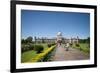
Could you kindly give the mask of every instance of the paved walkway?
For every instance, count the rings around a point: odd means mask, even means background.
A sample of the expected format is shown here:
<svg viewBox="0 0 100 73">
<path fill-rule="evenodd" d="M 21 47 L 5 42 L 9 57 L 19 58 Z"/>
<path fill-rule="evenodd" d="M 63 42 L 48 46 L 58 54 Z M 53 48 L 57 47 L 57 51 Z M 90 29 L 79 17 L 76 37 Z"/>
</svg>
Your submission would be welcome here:
<svg viewBox="0 0 100 73">
<path fill-rule="evenodd" d="M 53 57 L 53 61 L 59 61 L 72 60 L 84 60 L 89 59 L 89 56 L 85 55 L 82 51 L 72 48 L 69 48 L 69 51 L 66 51 L 64 47 L 60 46 L 56 48 L 55 55 Z"/>
</svg>

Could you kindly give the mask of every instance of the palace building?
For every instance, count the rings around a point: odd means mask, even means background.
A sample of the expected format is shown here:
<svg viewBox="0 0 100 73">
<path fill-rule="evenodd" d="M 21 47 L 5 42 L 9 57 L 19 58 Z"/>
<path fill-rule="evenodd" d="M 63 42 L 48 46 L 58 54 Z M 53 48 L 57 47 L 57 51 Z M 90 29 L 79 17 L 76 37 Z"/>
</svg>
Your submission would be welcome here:
<svg viewBox="0 0 100 73">
<path fill-rule="evenodd" d="M 34 37 L 34 38 L 35 43 L 60 43 L 58 44 L 65 43 L 73 43 L 71 44 L 76 43 L 78 44 L 79 42 L 79 37 L 78 36 L 73 38 L 67 38 L 61 35 L 63 34 L 60 32 L 58 32 L 56 36 L 57 37 L 50 38 L 44 37 L 40 38 L 38 37 Z"/>
</svg>

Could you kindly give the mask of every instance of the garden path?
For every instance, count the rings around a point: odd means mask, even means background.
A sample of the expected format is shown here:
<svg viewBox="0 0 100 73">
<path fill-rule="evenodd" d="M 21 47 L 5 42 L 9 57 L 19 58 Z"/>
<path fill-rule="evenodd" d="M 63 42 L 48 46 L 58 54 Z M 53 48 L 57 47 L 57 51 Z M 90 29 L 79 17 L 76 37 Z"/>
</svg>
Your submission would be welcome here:
<svg viewBox="0 0 100 73">
<path fill-rule="evenodd" d="M 55 54 L 52 59 L 54 60 L 52 61 L 59 61 L 72 60 L 84 60 L 89 59 L 89 55 L 88 57 L 86 54 L 83 54 L 85 53 L 77 49 L 73 48 L 69 48 L 69 50 L 67 52 L 66 49 L 62 46 L 58 46 L 56 49 Z"/>
</svg>

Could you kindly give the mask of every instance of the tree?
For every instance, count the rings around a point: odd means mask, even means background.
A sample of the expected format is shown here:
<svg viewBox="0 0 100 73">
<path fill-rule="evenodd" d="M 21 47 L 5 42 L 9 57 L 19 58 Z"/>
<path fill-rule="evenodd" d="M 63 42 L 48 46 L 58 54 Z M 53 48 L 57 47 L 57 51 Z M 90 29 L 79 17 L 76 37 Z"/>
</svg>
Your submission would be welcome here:
<svg viewBox="0 0 100 73">
<path fill-rule="evenodd" d="M 80 39 L 79 42 L 82 43 L 90 43 L 90 37 L 85 38 L 87 39 Z"/>
<path fill-rule="evenodd" d="M 34 41 L 36 45 L 36 41 L 37 39 L 35 35 L 34 40 Z"/>
<path fill-rule="evenodd" d="M 86 39 L 80 39 L 79 42 L 82 43 L 86 43 Z"/>
<path fill-rule="evenodd" d="M 30 36 L 29 37 L 28 36 L 26 40 L 28 43 L 32 43 L 33 38 Z"/>
<path fill-rule="evenodd" d="M 21 43 L 25 43 L 25 40 L 23 39 L 22 38 Z"/>
<path fill-rule="evenodd" d="M 45 43 L 43 36 L 42 38 L 42 43 Z"/>
<path fill-rule="evenodd" d="M 90 38 L 89 36 L 86 40 L 87 43 L 90 43 Z"/>
<path fill-rule="evenodd" d="M 21 43 L 24 44 L 28 43 L 27 42 L 27 40 L 23 39 L 21 39 Z"/>
</svg>

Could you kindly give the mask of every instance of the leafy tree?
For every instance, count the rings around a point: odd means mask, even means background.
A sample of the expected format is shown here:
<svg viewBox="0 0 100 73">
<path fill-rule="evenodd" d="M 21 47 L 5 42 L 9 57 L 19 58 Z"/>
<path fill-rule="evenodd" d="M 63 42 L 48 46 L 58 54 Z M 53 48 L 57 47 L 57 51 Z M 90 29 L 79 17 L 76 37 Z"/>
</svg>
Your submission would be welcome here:
<svg viewBox="0 0 100 73">
<path fill-rule="evenodd" d="M 82 43 L 86 43 L 86 39 L 80 39 L 79 42 Z"/>
<path fill-rule="evenodd" d="M 25 40 L 23 39 L 22 38 L 21 43 L 25 43 Z"/>
<path fill-rule="evenodd" d="M 21 39 L 21 43 L 23 44 L 27 44 L 29 42 L 25 39 Z"/>
<path fill-rule="evenodd" d="M 28 43 L 32 43 L 33 38 L 30 36 L 29 37 L 28 36 L 26 40 Z"/>
<path fill-rule="evenodd" d="M 86 41 L 88 42 L 86 43 L 90 43 L 90 37 L 88 37 Z"/>
<path fill-rule="evenodd" d="M 42 43 L 45 43 L 44 38 L 42 38 Z"/>
<path fill-rule="evenodd" d="M 87 39 L 80 39 L 79 42 L 82 43 L 90 43 L 90 37 L 87 37 Z"/>
<path fill-rule="evenodd" d="M 34 43 L 36 43 L 36 39 L 37 39 L 35 35 L 34 39 Z"/>
</svg>

